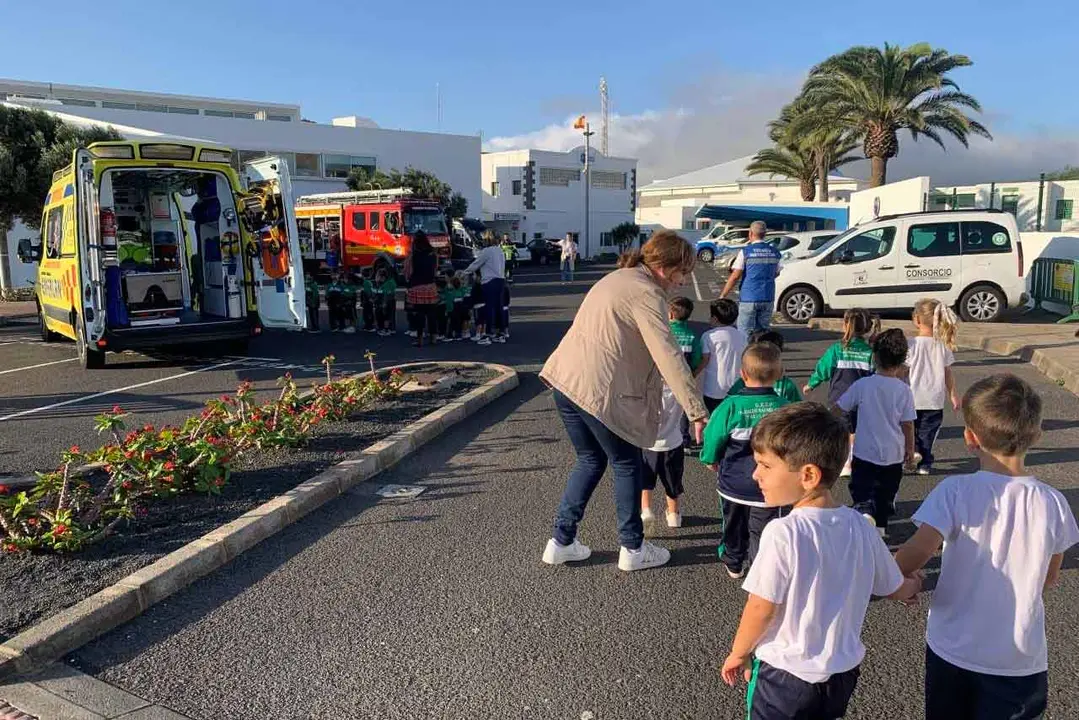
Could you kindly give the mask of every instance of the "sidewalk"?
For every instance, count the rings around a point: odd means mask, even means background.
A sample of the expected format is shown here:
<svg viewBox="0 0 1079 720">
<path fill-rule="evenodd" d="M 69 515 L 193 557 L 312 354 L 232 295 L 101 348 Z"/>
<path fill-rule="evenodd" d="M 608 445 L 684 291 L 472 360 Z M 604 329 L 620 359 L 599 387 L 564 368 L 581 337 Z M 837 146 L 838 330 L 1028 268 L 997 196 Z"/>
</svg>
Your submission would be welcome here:
<svg viewBox="0 0 1079 720">
<path fill-rule="evenodd" d="M 1079 325 L 1032 322 L 1010 322 L 1006 323 L 978 324 L 964 323 L 959 325 L 956 340 L 958 346 L 968 349 L 975 349 L 1002 356 L 1016 356 L 1032 364 L 1047 377 L 1073 393 L 1079 396 L 1079 338 L 1076 334 L 1079 329 Z M 809 328 L 842 332 L 842 320 L 838 318 L 820 318 L 809 321 Z M 883 320 L 883 328 L 900 328 L 907 332 L 912 330 L 912 322 L 905 320 Z"/>
<path fill-rule="evenodd" d="M 32 301 L 25 301 L 0 302 L 0 326 L 12 323 L 31 323 L 36 322 L 36 304 Z"/>
</svg>

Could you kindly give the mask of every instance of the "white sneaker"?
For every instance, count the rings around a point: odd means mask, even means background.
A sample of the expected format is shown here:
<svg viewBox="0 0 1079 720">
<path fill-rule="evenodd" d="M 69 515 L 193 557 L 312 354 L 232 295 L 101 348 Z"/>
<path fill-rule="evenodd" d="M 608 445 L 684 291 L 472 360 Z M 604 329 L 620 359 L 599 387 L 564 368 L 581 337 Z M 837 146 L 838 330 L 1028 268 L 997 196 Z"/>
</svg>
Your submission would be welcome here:
<svg viewBox="0 0 1079 720">
<path fill-rule="evenodd" d="M 682 517 L 681 513 L 673 512 L 666 512 L 666 518 L 667 526 L 670 528 L 678 528 L 682 527 Z"/>
<path fill-rule="evenodd" d="M 644 526 L 644 533 L 647 538 L 654 534 L 655 520 L 655 516 L 653 512 L 650 508 L 644 508 L 641 513 L 641 519 Z"/>
<path fill-rule="evenodd" d="M 728 566 L 724 565 L 724 567 L 729 578 L 733 580 L 737 580 L 743 578 L 745 575 L 745 568 L 744 566 L 737 571 L 732 571 Z"/>
<path fill-rule="evenodd" d="M 852 473 L 852 468 L 849 462 L 843 466 L 843 468 L 840 473 L 840 477 L 851 477 Z"/>
<path fill-rule="evenodd" d="M 572 544 L 565 546 L 561 545 L 552 537 L 548 542 L 542 557 L 542 561 L 547 564 L 553 565 L 557 565 L 569 562 L 576 562 L 585 560 L 589 558 L 591 554 L 590 549 L 575 538 Z"/>
<path fill-rule="evenodd" d="M 345 328 L 342 332 L 345 334 L 355 334 L 356 330 L 354 326 L 350 326 Z"/>
<path fill-rule="evenodd" d="M 670 551 L 646 541 L 645 541 L 637 551 L 633 551 L 625 547 L 621 547 L 618 565 L 619 569 L 626 572 L 646 569 L 661 566 L 667 563 L 670 558 Z"/>
<path fill-rule="evenodd" d="M 492 344 L 491 338 L 484 337 L 476 341 L 476 344 L 480 346 L 488 346 Z"/>
<path fill-rule="evenodd" d="M 492 340 L 493 342 L 501 344 L 505 344 L 507 339 L 503 336 L 498 335 L 500 336 L 495 336 Z"/>
<path fill-rule="evenodd" d="M 921 476 L 927 476 L 931 474 L 931 467 L 927 466 L 921 466 L 917 468 L 917 474 Z"/>
</svg>

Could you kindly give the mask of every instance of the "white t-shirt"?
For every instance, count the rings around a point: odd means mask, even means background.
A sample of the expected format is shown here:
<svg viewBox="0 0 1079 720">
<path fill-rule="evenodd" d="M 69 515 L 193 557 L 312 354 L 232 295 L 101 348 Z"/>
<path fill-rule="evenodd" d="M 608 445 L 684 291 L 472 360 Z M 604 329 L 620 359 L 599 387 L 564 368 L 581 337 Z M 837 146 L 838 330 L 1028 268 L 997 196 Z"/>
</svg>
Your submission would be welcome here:
<svg viewBox="0 0 1079 720">
<path fill-rule="evenodd" d="M 683 440 L 681 422 L 684 412 L 670 388 L 664 382 L 663 389 L 660 425 L 656 443 L 648 450 L 656 452 L 665 452 L 681 447 Z"/>
<path fill-rule="evenodd" d="M 722 399 L 726 396 L 731 386 L 740 378 L 741 356 L 747 345 L 745 333 L 733 326 L 720 326 L 707 331 L 701 338 L 701 354 L 710 356 L 706 367 L 702 372 L 702 390 L 704 395 L 713 398 Z"/>
<path fill-rule="evenodd" d="M 951 664 L 975 672 L 1006 676 L 1022 676 L 1046 671 L 1048 664 L 1042 593 L 1050 558 L 1079 542 L 1079 529 L 1065 497 L 1057 490 L 1031 477 L 1011 477 L 985 471 L 948 477 L 932 490 L 911 520 L 918 525 L 927 524 L 945 537 L 939 578 L 931 600 L 927 626 L 927 642 L 932 651 Z"/>
<path fill-rule="evenodd" d="M 505 256 L 500 246 L 490 246 L 484 248 L 477 253 L 474 260 L 465 271 L 466 275 L 479 270 L 481 277 L 481 284 L 493 279 L 505 279 Z"/>
<path fill-rule="evenodd" d="M 866 653 L 860 635 L 871 595 L 886 596 L 898 590 L 904 578 L 884 542 L 861 514 L 846 506 L 832 509 L 798 508 L 768 523 L 762 532 L 758 554 L 748 573 L 742 589 L 779 606 L 776 616 L 754 652 L 758 658 L 809 683 L 822 682 L 835 673 L 845 672 L 859 665 Z"/>
<path fill-rule="evenodd" d="M 905 454 L 905 439 L 900 423 L 916 420 L 913 394 L 909 385 L 898 378 L 874 375 L 858 379 L 840 398 L 837 404 L 843 411 L 857 410 L 857 425 L 853 450 L 854 457 L 879 465 L 893 465 L 903 462 Z"/>
<path fill-rule="evenodd" d="M 947 392 L 945 382 L 945 369 L 955 363 L 954 353 L 942 342 L 932 337 L 916 336 L 908 339 L 908 355 L 905 362 L 909 369 L 909 378 L 916 410 L 940 410 L 944 408 L 947 400 Z"/>
<path fill-rule="evenodd" d="M 561 259 L 564 260 L 575 257 L 578 252 L 578 247 L 577 243 L 569 239 L 564 238 L 557 243 L 561 249 Z"/>
<path fill-rule="evenodd" d="M 745 255 L 744 250 L 739 250 L 731 266 L 732 270 L 745 270 Z"/>
</svg>

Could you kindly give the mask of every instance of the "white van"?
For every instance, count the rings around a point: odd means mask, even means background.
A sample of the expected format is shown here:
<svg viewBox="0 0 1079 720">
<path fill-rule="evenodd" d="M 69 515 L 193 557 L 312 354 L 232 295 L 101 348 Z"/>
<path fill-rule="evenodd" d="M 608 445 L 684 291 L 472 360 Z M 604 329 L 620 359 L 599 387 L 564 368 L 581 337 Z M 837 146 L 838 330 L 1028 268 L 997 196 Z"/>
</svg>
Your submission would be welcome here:
<svg viewBox="0 0 1079 720">
<path fill-rule="evenodd" d="M 776 281 L 777 310 L 790 322 L 805 323 L 827 309 L 841 310 L 857 306 L 873 310 L 910 309 L 921 298 L 934 297 L 956 308 L 963 321 L 986 322 L 997 320 L 1005 309 L 1026 304 L 1023 254 L 1014 215 L 996 209 L 913 213 L 881 217 L 848 230 L 812 256 L 783 263 Z"/>
</svg>

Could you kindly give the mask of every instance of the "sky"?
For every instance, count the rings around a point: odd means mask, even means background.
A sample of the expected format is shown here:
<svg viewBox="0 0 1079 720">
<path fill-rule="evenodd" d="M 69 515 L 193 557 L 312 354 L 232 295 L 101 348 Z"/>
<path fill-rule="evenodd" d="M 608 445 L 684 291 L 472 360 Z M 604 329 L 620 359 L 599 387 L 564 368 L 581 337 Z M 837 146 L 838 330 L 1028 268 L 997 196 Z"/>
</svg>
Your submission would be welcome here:
<svg viewBox="0 0 1079 720">
<path fill-rule="evenodd" d="M 26 80 L 300 104 L 305 117 L 322 123 L 342 114 L 368 116 L 384 127 L 481 135 L 486 149 L 530 147 L 567 150 L 581 141 L 569 125 L 582 112 L 598 124 L 600 75 L 608 79 L 612 113 L 611 154 L 640 158 L 641 180 L 661 178 L 746 155 L 766 145 L 765 125 L 797 91 L 809 67 L 852 45 L 910 44 L 922 41 L 971 57 L 975 65 L 955 71 L 954 80 L 981 101 L 995 140 L 942 151 L 926 143 L 904 143 L 888 179 L 929 173 L 937 183 L 1024 179 L 1079 160 L 1079 92 L 1075 92 L 1075 0 L 1042 0 L 1027 10 L 1012 0 L 972 0 L 928 6 L 911 3 L 732 2 L 728 0 L 618 1 L 517 3 L 491 0 L 328 1 L 236 3 L 226 1 L 100 0 L 93 2 L 0 0 L 0 77 Z M 848 173 L 867 177 L 869 169 L 853 165 Z"/>
</svg>

